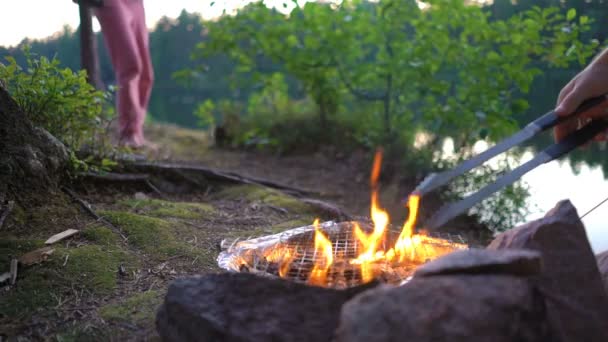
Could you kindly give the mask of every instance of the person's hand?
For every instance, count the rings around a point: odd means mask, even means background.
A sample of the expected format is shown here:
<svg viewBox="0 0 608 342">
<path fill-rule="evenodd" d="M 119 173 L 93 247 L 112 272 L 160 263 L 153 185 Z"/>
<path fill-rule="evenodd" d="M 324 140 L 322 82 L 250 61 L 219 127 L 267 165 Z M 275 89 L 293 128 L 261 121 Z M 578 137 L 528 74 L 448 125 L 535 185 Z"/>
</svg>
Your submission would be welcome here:
<svg viewBox="0 0 608 342">
<path fill-rule="evenodd" d="M 608 93 L 608 65 L 603 63 L 592 63 L 586 68 L 572 79 L 561 91 L 558 97 L 555 113 L 560 116 L 566 116 L 572 113 L 587 99 Z M 578 118 L 570 120 L 555 127 L 554 132 L 555 141 L 560 141 L 569 134 L 583 126 L 593 119 L 602 118 L 608 118 L 608 101 L 607 101 L 579 115 Z M 599 134 L 595 140 L 606 140 L 606 132 Z"/>
</svg>

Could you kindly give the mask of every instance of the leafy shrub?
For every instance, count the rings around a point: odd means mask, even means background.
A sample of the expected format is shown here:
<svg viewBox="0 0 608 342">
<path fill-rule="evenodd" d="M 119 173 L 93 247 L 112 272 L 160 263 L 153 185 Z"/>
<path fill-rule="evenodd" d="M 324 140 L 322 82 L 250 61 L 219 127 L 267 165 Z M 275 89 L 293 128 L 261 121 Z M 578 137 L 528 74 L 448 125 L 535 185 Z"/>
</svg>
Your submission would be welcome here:
<svg viewBox="0 0 608 342">
<path fill-rule="evenodd" d="M 484 223 L 489 229 L 495 232 L 499 232 L 507 230 L 514 227 L 519 223 L 523 221 L 530 211 L 526 206 L 526 200 L 530 195 L 527 184 L 522 181 L 520 181 L 503 189 L 487 198 L 472 208 L 471 213 L 477 215 L 480 222 Z M 496 180 L 500 176 L 514 169 L 517 165 L 519 161 L 518 155 L 512 153 L 499 157 L 490 162 L 480 166 L 473 170 L 465 176 L 456 178 L 451 184 L 448 191 L 445 195 L 446 199 L 453 200 L 457 200 L 474 192 Z"/>
<path fill-rule="evenodd" d="M 60 62 L 56 57 L 50 60 L 44 56 L 37 58 L 26 46 L 24 50 L 26 58 L 26 68 L 21 67 L 12 56 L 6 57 L 8 64 L 0 64 L 0 77 L 13 97 L 34 124 L 47 130 L 70 148 L 77 149 L 83 144 L 93 138 L 107 118 L 104 114 L 103 105 L 110 95 L 97 90 L 88 83 L 85 70 L 74 72 L 67 68 L 60 68 Z"/>
<path fill-rule="evenodd" d="M 72 167 L 76 170 L 100 169 L 106 171 L 116 164 L 105 155 L 109 152 L 106 135 L 109 121 L 113 113 L 112 107 L 104 108 L 104 104 L 109 102 L 111 93 L 97 90 L 87 82 L 87 76 L 84 70 L 75 72 L 68 68 L 60 68 L 60 62 L 57 58 L 49 59 L 43 56 L 38 58 L 26 45 L 23 50 L 26 58 L 26 63 L 25 67 L 20 66 L 12 56 L 6 56 L 7 64 L 0 63 L 0 79 L 33 124 L 46 130 L 65 144 L 71 152 L 72 160 Z M 85 145 L 89 145 L 89 154 L 80 158 L 76 156 L 76 152 Z"/>
<path fill-rule="evenodd" d="M 564 68 L 575 63 L 584 64 L 598 46 L 598 41 L 582 42 L 578 37 L 589 28 L 589 19 L 571 10 L 564 13 L 555 7 L 534 7 L 505 19 L 492 17 L 492 12 L 463 0 L 426 0 L 424 9 L 414 0 L 381 0 L 376 2 L 353 0 L 335 4 L 311 2 L 296 7 L 286 16 L 260 2 L 250 4 L 234 16 L 227 16 L 208 24 L 209 38 L 197 47 L 193 57 L 201 61 L 201 72 L 207 67 L 201 60 L 216 55 L 228 56 L 238 65 L 232 79 L 242 82 L 264 78 L 268 60 L 280 65 L 283 72 L 299 81 L 306 95 L 306 101 L 315 105 L 303 110 L 290 101 L 279 76 L 272 76 L 265 88 L 250 97 L 247 109 L 238 117 L 249 141 L 251 136 L 261 137 L 276 148 L 321 140 L 323 132 L 328 132 L 338 145 L 354 143 L 366 147 L 383 145 L 401 153 L 404 165 L 415 166 L 425 173 L 434 162 L 437 169 L 450 163 L 430 157 L 440 150 L 443 139 L 449 137 L 455 142 L 457 158 L 469 155 L 473 145 L 480 140 L 491 142 L 506 137 L 518 128 L 514 115 L 528 109 L 526 94 L 543 68 Z M 523 216 L 527 193 L 524 185 L 516 185 L 487 200 L 475 209 L 490 226 L 498 230 L 511 226 Z M 450 195 L 460 197 L 491 180 L 492 174 L 508 171 L 512 166 L 500 162 L 494 169 L 483 168 L 451 189 Z M 413 148 L 416 137 L 422 130 L 429 135 L 431 141 L 425 148 Z M 318 113 L 318 129 L 310 127 L 312 110 Z"/>
</svg>

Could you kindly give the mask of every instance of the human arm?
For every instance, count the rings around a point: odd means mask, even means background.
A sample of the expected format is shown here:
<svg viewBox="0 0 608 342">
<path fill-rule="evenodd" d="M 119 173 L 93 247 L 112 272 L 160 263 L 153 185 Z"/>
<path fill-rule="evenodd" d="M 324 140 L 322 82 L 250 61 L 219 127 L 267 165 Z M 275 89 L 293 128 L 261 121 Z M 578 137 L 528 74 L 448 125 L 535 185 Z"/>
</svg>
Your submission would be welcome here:
<svg viewBox="0 0 608 342">
<path fill-rule="evenodd" d="M 560 116 L 567 116 L 574 112 L 579 105 L 584 101 L 590 98 L 603 95 L 608 93 L 608 48 L 599 55 L 582 71 L 573 78 L 561 91 L 558 97 L 555 113 Z M 554 132 L 555 140 L 560 141 L 566 136 L 577 129 L 588 121 L 600 118 L 608 118 L 608 101 L 607 101 L 579 115 L 578 119 L 570 120 L 555 127 Z M 604 132 L 596 138 L 600 140 L 605 140 L 606 136 Z"/>
</svg>

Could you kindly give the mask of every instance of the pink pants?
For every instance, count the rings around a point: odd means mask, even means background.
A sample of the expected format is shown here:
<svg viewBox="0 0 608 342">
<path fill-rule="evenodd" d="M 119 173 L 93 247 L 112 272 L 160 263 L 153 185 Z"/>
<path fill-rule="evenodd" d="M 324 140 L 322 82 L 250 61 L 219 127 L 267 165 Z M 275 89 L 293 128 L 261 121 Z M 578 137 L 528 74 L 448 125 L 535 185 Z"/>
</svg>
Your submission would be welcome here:
<svg viewBox="0 0 608 342">
<path fill-rule="evenodd" d="M 145 22 L 145 15 L 143 0 L 105 0 L 105 6 L 95 9 L 95 14 L 99 21 L 101 26 L 105 43 L 108 50 L 115 73 L 118 86 L 117 101 L 117 109 L 119 120 L 119 135 L 121 140 L 134 145 L 140 145 L 144 143 L 143 126 L 153 83 L 153 70 L 149 50 L 149 41 L 148 32 Z"/>
</svg>

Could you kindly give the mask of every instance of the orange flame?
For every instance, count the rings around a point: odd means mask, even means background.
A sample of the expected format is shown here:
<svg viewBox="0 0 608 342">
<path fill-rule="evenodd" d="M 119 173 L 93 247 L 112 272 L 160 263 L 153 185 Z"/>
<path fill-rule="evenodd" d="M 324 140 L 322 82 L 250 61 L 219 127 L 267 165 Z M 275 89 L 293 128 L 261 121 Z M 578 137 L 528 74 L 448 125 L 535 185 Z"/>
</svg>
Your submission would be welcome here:
<svg viewBox="0 0 608 342">
<path fill-rule="evenodd" d="M 327 275 L 328 271 L 333 263 L 333 253 L 332 244 L 328 237 L 321 231 L 319 224 L 319 220 L 318 218 L 314 220 L 315 234 L 314 241 L 315 249 L 315 263 L 313 269 L 310 274 L 308 281 L 309 284 L 322 286 L 326 284 Z M 316 257 L 317 253 L 321 253 L 321 258 Z M 322 260 L 318 262 L 317 260 Z"/>
<path fill-rule="evenodd" d="M 415 258 L 416 249 L 414 245 L 415 240 L 420 240 L 414 237 L 413 230 L 416 222 L 420 199 L 419 194 L 412 194 L 408 199 L 409 214 L 407 219 L 403 226 L 402 230 L 395 244 L 396 253 L 399 257 L 399 261 L 403 262 L 408 251 L 409 251 L 411 261 Z"/>
<path fill-rule="evenodd" d="M 361 228 L 358 223 L 354 222 L 353 235 L 357 241 L 360 253 L 354 258 L 349 260 L 350 264 L 359 265 L 363 282 L 370 282 L 375 276 L 375 263 L 381 262 L 386 263 L 398 263 L 402 266 L 404 262 L 414 263 L 421 263 L 452 251 L 453 247 L 435 243 L 437 240 L 424 234 L 414 234 L 420 202 L 420 196 L 416 194 L 411 195 L 408 199 L 409 214 L 393 247 L 387 249 L 385 245 L 387 241 L 387 233 L 390 222 L 389 214 L 381 208 L 378 198 L 378 181 L 382 159 L 382 150 L 378 150 L 375 155 L 370 179 L 371 191 L 371 217 L 373 224 L 373 230 L 368 233 Z M 313 224 L 315 229 L 314 237 L 315 261 L 307 282 L 312 285 L 325 286 L 327 282 L 327 277 L 330 269 L 335 260 L 343 261 L 344 255 L 334 255 L 331 241 L 319 226 L 319 219 L 315 219 Z M 280 259 L 279 276 L 286 277 L 294 257 L 290 251 L 283 252 Z"/>
</svg>

